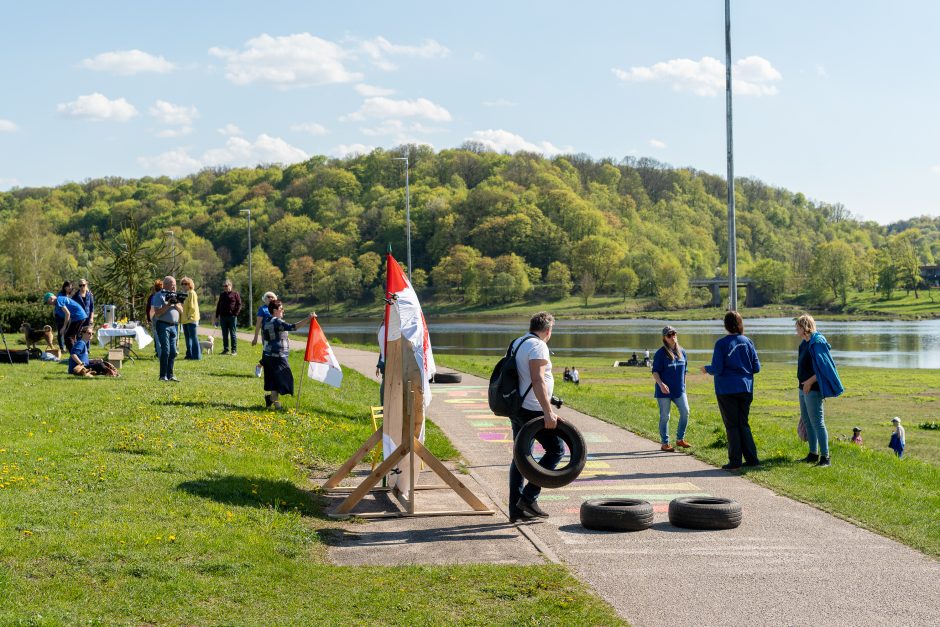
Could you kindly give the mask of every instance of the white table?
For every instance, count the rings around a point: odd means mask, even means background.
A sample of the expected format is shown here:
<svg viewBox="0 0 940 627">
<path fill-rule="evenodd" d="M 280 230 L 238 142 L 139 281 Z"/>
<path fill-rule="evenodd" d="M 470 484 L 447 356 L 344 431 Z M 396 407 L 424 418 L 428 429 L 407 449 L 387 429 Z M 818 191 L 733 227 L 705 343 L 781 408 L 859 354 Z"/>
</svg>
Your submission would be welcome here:
<svg viewBox="0 0 940 627">
<path fill-rule="evenodd" d="M 138 325 L 134 329 L 122 328 L 100 328 L 97 334 L 100 347 L 104 347 L 109 340 L 114 340 L 117 338 L 135 338 L 139 348 L 143 348 L 153 342 L 153 338 L 146 332 L 142 326 Z"/>
</svg>

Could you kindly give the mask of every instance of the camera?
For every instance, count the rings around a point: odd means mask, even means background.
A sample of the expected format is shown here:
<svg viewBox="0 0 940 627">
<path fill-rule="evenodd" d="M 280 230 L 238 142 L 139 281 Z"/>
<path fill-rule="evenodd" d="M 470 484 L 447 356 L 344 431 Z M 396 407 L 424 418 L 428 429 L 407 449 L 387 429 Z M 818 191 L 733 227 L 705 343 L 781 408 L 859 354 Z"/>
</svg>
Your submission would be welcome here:
<svg viewBox="0 0 940 627">
<path fill-rule="evenodd" d="M 552 395 L 550 400 L 550 404 L 559 409 L 563 406 L 564 402 L 563 399 L 556 396 Z"/>
<path fill-rule="evenodd" d="M 178 292 L 163 290 L 163 293 L 166 304 L 175 305 L 184 303 L 187 297 L 188 297 L 188 293 L 184 292 Z"/>
</svg>

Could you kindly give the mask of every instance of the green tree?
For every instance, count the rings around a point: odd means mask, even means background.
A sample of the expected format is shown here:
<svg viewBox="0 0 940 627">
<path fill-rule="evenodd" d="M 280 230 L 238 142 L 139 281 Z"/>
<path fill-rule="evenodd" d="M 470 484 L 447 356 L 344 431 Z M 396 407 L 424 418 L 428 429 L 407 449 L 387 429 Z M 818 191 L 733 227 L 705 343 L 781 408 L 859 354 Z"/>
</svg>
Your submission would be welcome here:
<svg viewBox="0 0 940 627">
<path fill-rule="evenodd" d="M 596 292 L 597 284 L 596 280 L 590 272 L 584 271 L 581 276 L 581 279 L 579 283 L 579 290 L 584 302 L 584 306 L 587 307 L 590 299 Z"/>
<path fill-rule="evenodd" d="M 622 296 L 624 303 L 631 296 L 635 295 L 639 284 L 639 280 L 637 275 L 632 268 L 627 266 L 619 268 L 614 274 L 613 281 L 618 293 Z"/>
<path fill-rule="evenodd" d="M 559 261 L 553 261 L 548 267 L 545 277 L 545 296 L 550 299 L 555 300 L 560 300 L 569 297 L 573 287 L 573 283 L 569 269 L 565 264 Z"/>
<path fill-rule="evenodd" d="M 834 298 L 840 298 L 844 307 L 847 301 L 847 290 L 853 279 L 853 269 L 855 265 L 855 255 L 850 245 L 841 240 L 834 240 L 818 246 L 811 265 L 812 281 L 819 293 L 823 290 L 828 290 L 832 292 Z"/>
<path fill-rule="evenodd" d="M 782 262 L 772 259 L 762 259 L 752 266 L 748 273 L 749 277 L 753 282 L 753 287 L 756 291 L 759 304 L 777 302 L 784 290 L 789 273 L 787 265 Z"/>
<path fill-rule="evenodd" d="M 626 255 L 626 247 L 621 243 L 615 240 L 600 236 L 589 236 L 576 243 L 572 252 L 572 266 L 575 271 L 582 274 L 587 272 L 594 280 L 596 289 L 600 290 L 604 288 L 613 270 L 619 267 Z"/>
<path fill-rule="evenodd" d="M 246 302 L 246 310 L 251 310 L 256 305 L 261 295 L 266 291 L 280 292 L 283 284 L 283 273 L 271 260 L 260 245 L 254 248 L 252 254 L 252 280 L 253 288 L 251 292 L 256 298 L 256 303 L 247 304 L 247 298 L 250 292 L 249 288 L 248 265 L 247 260 L 231 270 L 228 276 L 232 280 L 234 289 L 238 290 Z M 250 315 L 254 315 L 253 310 Z"/>
<path fill-rule="evenodd" d="M 126 228 L 109 237 L 93 236 L 93 244 L 103 263 L 93 271 L 91 280 L 96 289 L 96 300 L 100 303 L 114 304 L 132 320 L 138 321 L 142 319 L 147 298 L 153 281 L 157 276 L 159 267 L 168 262 L 171 254 L 165 241 L 161 240 L 150 244 L 144 244 L 140 237 L 140 232 L 135 228 Z"/>
<path fill-rule="evenodd" d="M 688 276 L 678 261 L 669 257 L 660 260 L 656 267 L 656 297 L 659 303 L 663 308 L 672 309 L 680 307 L 688 303 L 689 291 Z"/>
</svg>

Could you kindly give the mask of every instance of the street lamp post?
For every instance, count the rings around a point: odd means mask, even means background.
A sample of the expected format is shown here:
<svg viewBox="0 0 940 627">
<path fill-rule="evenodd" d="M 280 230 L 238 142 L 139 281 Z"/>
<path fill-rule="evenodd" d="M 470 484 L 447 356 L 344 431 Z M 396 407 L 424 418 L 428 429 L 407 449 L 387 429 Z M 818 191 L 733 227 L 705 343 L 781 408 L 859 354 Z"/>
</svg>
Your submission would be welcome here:
<svg viewBox="0 0 940 627">
<path fill-rule="evenodd" d="M 737 307 L 736 235 L 734 185 L 733 151 L 732 130 L 732 81 L 731 48 L 730 0 L 725 0 L 725 35 L 726 69 L 726 116 L 727 150 L 728 226 L 728 268 L 729 280 L 730 310 L 736 311 Z"/>
<path fill-rule="evenodd" d="M 172 252 L 172 256 L 173 264 L 172 273 L 176 273 L 177 269 L 177 257 L 176 246 L 175 233 L 173 230 L 169 230 L 165 233 L 170 236 L 171 240 Z"/>
<path fill-rule="evenodd" d="M 248 247 L 248 268 L 249 290 L 249 320 L 254 313 L 253 302 L 253 288 L 252 265 L 251 225 L 251 209 L 243 209 L 239 212 L 247 214 L 247 225 Z"/>
<path fill-rule="evenodd" d="M 410 283 L 412 280 L 412 266 L 411 243 L 410 203 L 409 168 L 409 161 L 408 157 L 396 157 L 392 160 L 400 160 L 404 161 L 406 172 L 406 242 L 408 277 Z"/>
</svg>

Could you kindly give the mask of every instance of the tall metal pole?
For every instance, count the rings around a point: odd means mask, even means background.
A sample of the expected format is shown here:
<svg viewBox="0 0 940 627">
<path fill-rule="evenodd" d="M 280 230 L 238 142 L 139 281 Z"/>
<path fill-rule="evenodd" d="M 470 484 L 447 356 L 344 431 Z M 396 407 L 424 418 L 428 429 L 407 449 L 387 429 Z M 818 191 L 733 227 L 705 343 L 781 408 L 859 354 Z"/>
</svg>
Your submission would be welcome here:
<svg viewBox="0 0 940 627">
<path fill-rule="evenodd" d="M 727 142 L 727 166 L 728 212 L 728 265 L 730 302 L 729 309 L 735 312 L 737 307 L 736 237 L 734 181 L 732 122 L 732 83 L 730 0 L 725 0 L 725 35 L 726 69 L 726 120 Z"/>
<path fill-rule="evenodd" d="M 251 230 L 251 209 L 242 209 L 240 213 L 247 213 L 248 229 L 247 228 L 248 238 L 248 267 L 249 289 L 249 321 L 254 314 L 253 297 L 252 257 Z"/>
<path fill-rule="evenodd" d="M 408 277 L 410 283 L 412 280 L 412 267 L 411 244 L 410 202 L 409 167 L 409 157 L 392 158 L 398 160 L 403 160 L 406 168 L 406 242 Z"/>
<path fill-rule="evenodd" d="M 176 274 L 177 270 L 177 253 L 176 248 L 175 231 L 169 230 L 165 233 L 170 236 L 171 240 L 173 265 L 171 274 Z"/>
</svg>

